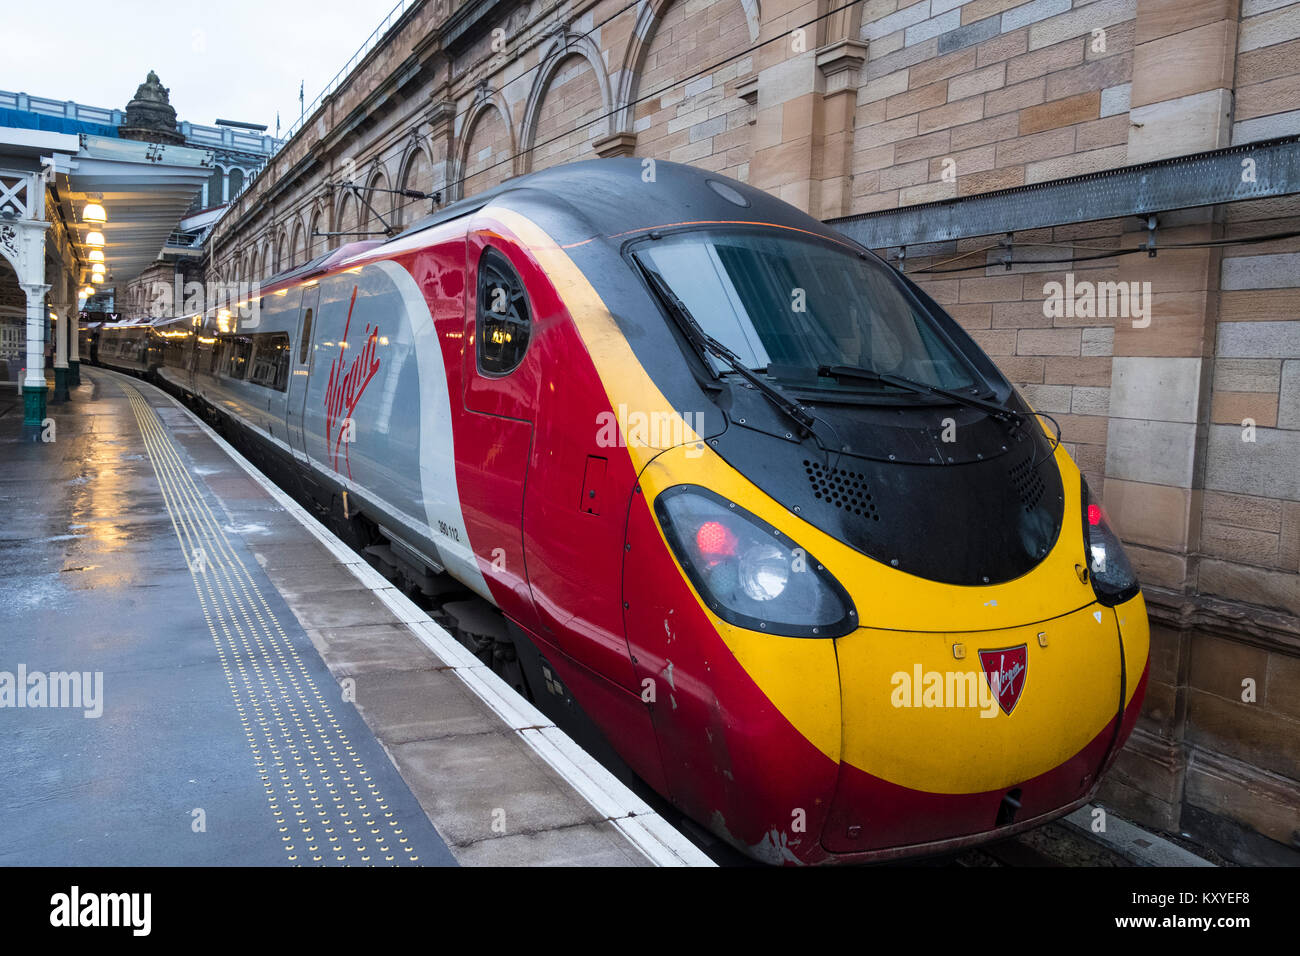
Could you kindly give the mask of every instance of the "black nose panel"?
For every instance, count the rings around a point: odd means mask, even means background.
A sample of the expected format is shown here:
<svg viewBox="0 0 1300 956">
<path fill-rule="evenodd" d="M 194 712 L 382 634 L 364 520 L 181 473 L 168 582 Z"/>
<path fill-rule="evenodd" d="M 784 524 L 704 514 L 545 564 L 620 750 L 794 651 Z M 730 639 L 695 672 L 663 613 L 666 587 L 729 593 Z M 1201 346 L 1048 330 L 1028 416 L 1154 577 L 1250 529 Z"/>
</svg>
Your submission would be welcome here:
<svg viewBox="0 0 1300 956">
<path fill-rule="evenodd" d="M 718 452 L 761 489 L 807 522 L 875 560 L 908 573 L 947 584 L 977 586 L 1004 582 L 1025 574 L 1045 558 L 1057 540 L 1063 522 L 1064 496 L 1060 473 L 1047 440 L 1024 430 L 1013 438 L 998 426 L 990 426 L 990 440 L 981 444 L 983 452 L 940 461 L 941 447 L 935 447 L 929 461 L 913 452 L 904 459 L 898 429 L 865 429 L 853 437 L 858 444 L 876 446 L 871 457 L 834 452 L 781 440 L 754 430 L 732 428 L 717 442 Z M 834 425 L 842 435 L 851 431 L 841 420 Z"/>
<path fill-rule="evenodd" d="M 875 521 L 880 520 L 876 505 L 870 492 L 865 473 L 825 466 L 821 462 L 805 459 L 803 463 L 814 498 L 844 511 L 846 515 L 850 514 Z"/>
</svg>

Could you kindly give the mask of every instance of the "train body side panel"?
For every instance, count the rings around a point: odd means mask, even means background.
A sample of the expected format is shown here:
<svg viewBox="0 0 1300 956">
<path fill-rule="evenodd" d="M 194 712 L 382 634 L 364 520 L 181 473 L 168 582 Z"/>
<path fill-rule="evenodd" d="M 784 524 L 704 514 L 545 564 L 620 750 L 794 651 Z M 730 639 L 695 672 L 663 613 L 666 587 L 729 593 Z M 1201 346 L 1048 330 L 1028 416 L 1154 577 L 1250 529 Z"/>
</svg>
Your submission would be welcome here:
<svg viewBox="0 0 1300 956">
<path fill-rule="evenodd" d="M 564 302 L 528 247 L 489 211 L 476 218 L 471 235 L 471 277 L 476 275 L 477 253 L 487 244 L 506 255 L 527 288 L 532 316 L 529 346 L 519 369 L 499 379 L 484 378 L 474 370 L 466 373 L 476 379 L 466 401 L 531 421 L 532 438 L 527 470 L 527 492 L 517 519 L 522 528 L 529 586 L 537 612 L 539 633 L 577 661 L 627 692 L 640 694 L 624 631 L 621 597 L 624 504 L 636 480 L 629 456 L 614 440 L 605 448 L 599 442 L 598 415 L 611 413 L 601 382 Z M 471 318 L 476 311 L 477 282 L 470 282 Z M 467 362 L 474 358 L 467 342 Z"/>
<path fill-rule="evenodd" d="M 426 554 L 483 596 L 491 598 L 475 559 L 460 502 L 451 425 L 452 407 L 447 375 L 429 306 L 409 271 L 394 262 L 380 261 L 322 279 L 314 326 L 310 377 L 306 391 L 302 424 L 307 457 L 314 468 L 370 506 L 378 522 Z"/>
</svg>

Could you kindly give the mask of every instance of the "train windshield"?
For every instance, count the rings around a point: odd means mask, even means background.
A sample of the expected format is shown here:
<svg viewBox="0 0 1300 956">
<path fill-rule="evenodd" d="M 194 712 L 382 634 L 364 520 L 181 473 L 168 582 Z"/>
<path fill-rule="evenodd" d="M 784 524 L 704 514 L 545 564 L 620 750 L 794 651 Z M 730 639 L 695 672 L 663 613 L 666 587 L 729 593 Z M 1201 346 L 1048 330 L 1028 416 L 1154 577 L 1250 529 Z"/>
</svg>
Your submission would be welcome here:
<svg viewBox="0 0 1300 956">
<path fill-rule="evenodd" d="M 637 244 L 634 253 L 643 264 L 659 274 L 706 332 L 735 353 L 746 366 L 774 378 L 822 388 L 874 389 L 864 376 L 833 376 L 825 370 L 846 367 L 909 378 L 917 382 L 948 389 L 984 384 L 886 265 L 825 241 L 771 232 L 702 230 L 674 234 Z"/>
</svg>

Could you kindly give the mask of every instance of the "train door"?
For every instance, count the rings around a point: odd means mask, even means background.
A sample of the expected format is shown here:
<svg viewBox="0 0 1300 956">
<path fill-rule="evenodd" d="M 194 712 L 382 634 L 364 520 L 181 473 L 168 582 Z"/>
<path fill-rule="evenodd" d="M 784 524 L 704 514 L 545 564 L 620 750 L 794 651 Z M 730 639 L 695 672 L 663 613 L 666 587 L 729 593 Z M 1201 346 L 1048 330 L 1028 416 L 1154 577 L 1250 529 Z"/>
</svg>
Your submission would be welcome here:
<svg viewBox="0 0 1300 956">
<path fill-rule="evenodd" d="M 528 264 L 522 251 L 486 232 L 470 230 L 466 247 L 465 322 L 461 356 L 465 426 L 457 434 L 458 472 L 473 475 L 473 480 L 459 482 L 463 513 L 483 571 L 504 613 L 530 627 L 536 622 L 525 566 L 522 528 L 525 481 L 531 445 L 539 371 L 528 349 L 533 316 L 521 270 Z"/>
<path fill-rule="evenodd" d="M 309 385 L 314 351 L 313 336 L 320 295 L 319 285 L 312 285 L 304 290 L 299 311 L 297 334 L 294 339 L 294 344 L 289 381 L 286 413 L 290 443 L 295 458 L 306 460 L 304 425 L 304 408 Z"/>
</svg>

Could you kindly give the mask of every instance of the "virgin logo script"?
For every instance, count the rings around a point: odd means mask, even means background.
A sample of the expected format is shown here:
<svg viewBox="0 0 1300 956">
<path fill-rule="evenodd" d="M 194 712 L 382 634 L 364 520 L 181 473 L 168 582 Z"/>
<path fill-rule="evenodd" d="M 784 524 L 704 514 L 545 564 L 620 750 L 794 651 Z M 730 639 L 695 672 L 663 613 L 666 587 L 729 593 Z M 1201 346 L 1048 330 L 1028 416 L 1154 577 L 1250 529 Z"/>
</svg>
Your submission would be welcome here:
<svg viewBox="0 0 1300 956">
<path fill-rule="evenodd" d="M 366 324 L 366 341 L 349 365 L 345 366 L 346 348 L 341 348 L 331 366 L 325 398 L 325 428 L 326 446 L 330 449 L 334 470 L 338 471 L 338 459 L 342 445 L 351 443 L 353 430 L 352 415 L 366 388 L 379 369 L 380 360 L 376 353 L 378 329 Z M 343 334 L 343 343 L 347 343 L 352 315 L 359 290 L 354 286 Z M 351 478 L 348 449 L 342 448 L 347 475 Z"/>
</svg>

